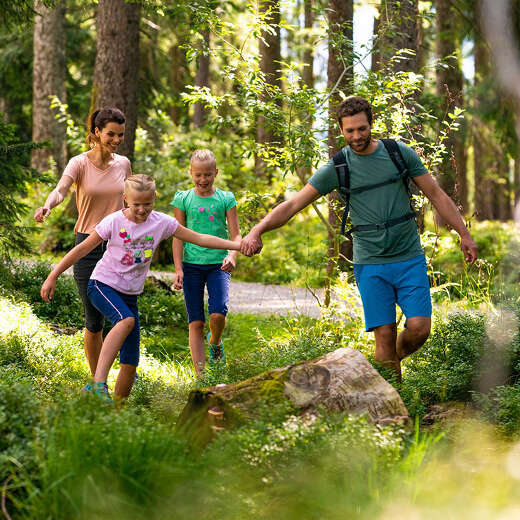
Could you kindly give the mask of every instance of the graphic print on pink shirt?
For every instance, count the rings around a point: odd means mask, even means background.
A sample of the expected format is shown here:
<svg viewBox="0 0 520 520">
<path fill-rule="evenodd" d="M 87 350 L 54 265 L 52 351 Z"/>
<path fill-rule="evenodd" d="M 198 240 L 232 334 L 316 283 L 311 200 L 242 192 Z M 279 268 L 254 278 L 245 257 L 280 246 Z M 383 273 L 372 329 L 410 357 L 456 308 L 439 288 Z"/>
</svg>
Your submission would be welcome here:
<svg viewBox="0 0 520 520">
<path fill-rule="evenodd" d="M 123 241 L 124 254 L 120 261 L 122 265 L 129 266 L 136 264 L 148 262 L 151 260 L 153 254 L 154 242 L 154 237 L 148 235 L 143 238 L 133 241 L 132 240 L 129 234 L 123 226 L 119 231 L 119 236 Z"/>
</svg>

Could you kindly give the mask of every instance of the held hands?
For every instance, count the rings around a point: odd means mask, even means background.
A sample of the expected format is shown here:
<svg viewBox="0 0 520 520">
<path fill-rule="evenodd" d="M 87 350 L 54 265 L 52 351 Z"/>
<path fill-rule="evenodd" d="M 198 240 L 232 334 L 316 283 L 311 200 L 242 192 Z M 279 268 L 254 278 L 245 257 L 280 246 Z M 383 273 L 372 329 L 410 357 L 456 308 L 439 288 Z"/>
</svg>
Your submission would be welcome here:
<svg viewBox="0 0 520 520">
<path fill-rule="evenodd" d="M 49 303 L 53 296 L 55 291 L 56 283 L 56 279 L 53 275 L 49 275 L 43 284 L 41 288 L 40 294 L 42 298 L 45 302 Z"/>
<path fill-rule="evenodd" d="M 34 220 L 41 223 L 42 222 L 50 215 L 50 209 L 43 207 L 39 207 L 41 208 L 37 208 L 34 214 Z"/>
<path fill-rule="evenodd" d="M 257 254 L 261 251 L 263 246 L 261 236 L 255 233 L 251 232 L 242 239 L 240 250 L 243 255 L 247 256 L 251 256 Z"/>
<path fill-rule="evenodd" d="M 478 247 L 469 234 L 466 236 L 461 236 L 461 249 L 464 255 L 465 261 L 472 264 L 476 261 L 478 253 Z"/>
</svg>

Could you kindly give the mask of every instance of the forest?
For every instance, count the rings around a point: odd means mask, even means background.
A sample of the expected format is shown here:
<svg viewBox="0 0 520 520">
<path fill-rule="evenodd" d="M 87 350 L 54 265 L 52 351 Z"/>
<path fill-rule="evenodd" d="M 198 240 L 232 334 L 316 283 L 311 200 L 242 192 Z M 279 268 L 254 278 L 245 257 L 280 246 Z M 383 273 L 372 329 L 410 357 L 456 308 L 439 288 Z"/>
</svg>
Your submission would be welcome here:
<svg viewBox="0 0 520 520">
<path fill-rule="evenodd" d="M 520 517 L 520 74 L 520 4 L 519 0 L 96 0 L 0 0 L 0 500 L 3 519 L 165 518 L 402 519 L 472 518 L 508 520 Z M 58 279 L 51 303 L 43 301 L 41 288 L 75 245 L 82 212 L 76 181 L 39 222 L 34 213 L 45 207 L 75 157 L 100 150 L 102 141 L 90 149 L 86 138 L 105 128 L 89 121 L 96 108 L 115 107 L 124 113 L 124 138 L 116 150 L 130 164 L 132 173 L 150 175 L 155 181 L 155 209 L 173 218 L 178 193 L 194 187 L 192 152 L 198 149 L 212 150 L 218 170 L 215 187 L 234 194 L 241 236 L 246 237 L 265 216 L 309 188 L 311 177 L 350 142 L 336 115 L 337 106 L 356 95 L 371 102 L 370 135 L 375 139 L 394 139 L 412 149 L 450 201 L 455 221 L 423 190 L 411 189 L 433 308 L 429 338 L 400 363 L 399 375 L 382 356 L 378 336 L 369 331 L 354 274 L 356 247 L 341 231 L 344 203 L 337 190 L 312 200 L 285 225 L 264 234 L 261 254 L 237 256 L 231 282 L 246 286 L 247 311 L 231 306 L 222 335 L 226 361 L 213 358 L 212 329 L 207 324 L 208 364 L 193 367 L 192 323 L 182 291 L 174 290 L 179 269 L 172 253 L 172 232 L 156 247 L 139 303 L 140 359 L 126 399 L 107 404 L 94 392 L 79 391 L 99 383 L 87 342 L 83 303 L 70 270 Z M 309 387 L 323 398 L 324 366 L 346 351 L 366 362 L 366 375 L 403 407 L 388 420 L 374 419 L 386 396 L 357 413 L 309 398 Z M 259 294 L 276 292 L 306 290 L 319 314 L 311 315 L 289 301 L 290 312 L 278 308 L 250 310 Z M 126 364 L 122 350 L 105 382 L 114 397 Z M 479 251 L 475 262 L 464 261 L 464 233 L 467 228 Z M 397 307 L 396 329 L 401 339 L 414 324 Z M 354 369 L 347 374 L 338 392 L 357 393 Z M 291 393 L 304 375 L 311 383 L 293 399 Z M 100 338 L 118 329 L 106 320 Z"/>
</svg>

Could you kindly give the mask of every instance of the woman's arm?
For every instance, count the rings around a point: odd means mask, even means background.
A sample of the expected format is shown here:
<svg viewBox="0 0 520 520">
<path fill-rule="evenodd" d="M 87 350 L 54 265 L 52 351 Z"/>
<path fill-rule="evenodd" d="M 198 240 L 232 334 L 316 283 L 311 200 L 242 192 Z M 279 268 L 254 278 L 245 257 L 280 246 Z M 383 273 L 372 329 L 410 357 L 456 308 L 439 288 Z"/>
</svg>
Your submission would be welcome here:
<svg viewBox="0 0 520 520">
<path fill-rule="evenodd" d="M 88 238 L 70 250 L 51 272 L 43 284 L 41 290 L 41 298 L 48 303 L 53 296 L 57 279 L 63 272 L 87 254 L 102 242 L 102 239 L 95 230 Z"/>
<path fill-rule="evenodd" d="M 234 241 L 222 239 L 221 238 L 210 235 L 198 233 L 179 224 L 178 228 L 174 234 L 175 237 L 187 242 L 193 243 L 202 247 L 216 249 L 240 250 L 240 241 Z"/>
<path fill-rule="evenodd" d="M 183 268 L 182 263 L 184 242 L 180 239 L 174 236 L 172 245 L 172 249 L 175 268 L 174 287 L 176 289 L 182 289 L 183 285 Z M 174 215 L 176 219 L 181 226 L 185 226 L 186 217 L 185 212 L 178 208 L 174 208 Z"/>
<path fill-rule="evenodd" d="M 62 176 L 54 190 L 50 193 L 43 207 L 37 208 L 34 215 L 34 219 L 38 222 L 43 222 L 45 218 L 49 216 L 51 209 L 58 205 L 63 201 L 67 194 L 71 185 L 73 184 L 74 180 L 68 175 Z"/>
<path fill-rule="evenodd" d="M 228 225 L 229 236 L 232 241 L 241 241 L 241 235 L 239 227 L 237 207 L 235 206 L 226 212 L 226 217 Z M 226 258 L 224 260 L 222 266 L 222 270 L 228 272 L 232 272 L 235 268 L 238 251 L 230 251 Z"/>
</svg>

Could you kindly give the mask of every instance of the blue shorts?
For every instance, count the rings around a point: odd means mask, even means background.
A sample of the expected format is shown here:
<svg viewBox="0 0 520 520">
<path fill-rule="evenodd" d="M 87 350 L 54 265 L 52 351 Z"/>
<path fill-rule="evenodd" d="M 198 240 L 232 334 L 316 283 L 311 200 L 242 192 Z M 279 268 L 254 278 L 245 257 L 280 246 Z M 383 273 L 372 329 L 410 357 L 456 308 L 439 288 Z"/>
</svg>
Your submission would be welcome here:
<svg viewBox="0 0 520 520">
<path fill-rule="evenodd" d="M 430 317 L 432 313 L 432 308 L 429 283 L 424 255 L 420 255 L 409 260 L 386 264 L 354 264 L 354 273 L 363 304 L 366 330 L 371 331 L 378 326 L 396 323 L 396 313 L 395 304 L 399 305 L 407 319 L 413 317 Z"/>
<path fill-rule="evenodd" d="M 137 301 L 137 295 L 128 295 L 120 292 L 108 285 L 96 280 L 91 279 L 88 284 L 87 293 L 90 300 L 94 307 L 98 309 L 102 314 L 110 320 L 113 325 L 126 318 L 132 317 L 136 320 L 133 328 L 123 343 L 120 350 L 120 363 L 137 366 L 139 362 L 140 328 Z"/>
<path fill-rule="evenodd" d="M 217 313 L 227 315 L 228 309 L 227 305 L 228 301 L 230 278 L 230 273 L 226 272 L 221 269 L 222 264 L 212 264 L 206 265 L 187 263 L 183 262 L 183 269 L 184 275 L 183 286 L 186 308 L 188 316 L 188 322 L 199 321 L 205 321 L 204 306 L 204 287 L 207 286 L 208 294 L 209 298 L 208 303 L 208 309 L 210 314 Z"/>
</svg>

